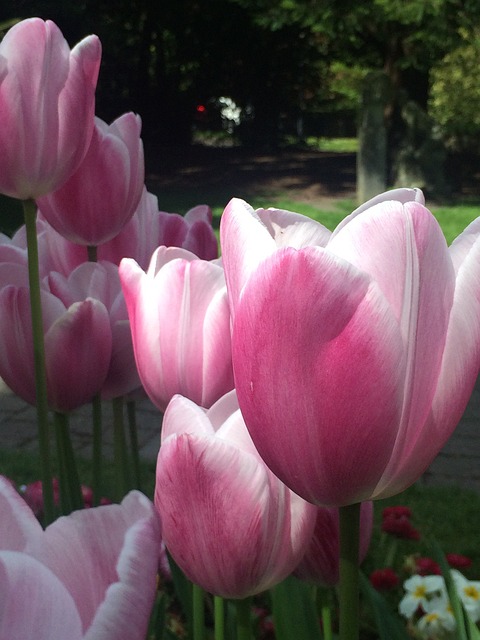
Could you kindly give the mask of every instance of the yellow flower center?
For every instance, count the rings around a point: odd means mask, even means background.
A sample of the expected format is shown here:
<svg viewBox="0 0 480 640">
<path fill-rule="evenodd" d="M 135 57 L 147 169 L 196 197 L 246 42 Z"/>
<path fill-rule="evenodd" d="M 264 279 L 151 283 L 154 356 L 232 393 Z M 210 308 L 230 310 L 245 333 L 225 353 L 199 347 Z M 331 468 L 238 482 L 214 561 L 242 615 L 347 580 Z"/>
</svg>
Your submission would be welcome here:
<svg viewBox="0 0 480 640">
<path fill-rule="evenodd" d="M 438 613 L 434 612 L 432 612 L 430 613 L 425 615 L 425 618 L 427 622 L 431 623 L 437 621 L 439 618 L 440 617 Z"/>
<path fill-rule="evenodd" d="M 418 585 L 415 589 L 414 594 L 413 592 L 414 597 L 419 599 L 425 597 L 427 592 L 426 589 L 425 585 L 421 584 L 423 585 Z"/>
<path fill-rule="evenodd" d="M 471 585 L 466 585 L 463 590 L 465 595 L 466 596 L 475 600 L 479 600 L 480 598 L 480 593 L 477 588 Z"/>
</svg>

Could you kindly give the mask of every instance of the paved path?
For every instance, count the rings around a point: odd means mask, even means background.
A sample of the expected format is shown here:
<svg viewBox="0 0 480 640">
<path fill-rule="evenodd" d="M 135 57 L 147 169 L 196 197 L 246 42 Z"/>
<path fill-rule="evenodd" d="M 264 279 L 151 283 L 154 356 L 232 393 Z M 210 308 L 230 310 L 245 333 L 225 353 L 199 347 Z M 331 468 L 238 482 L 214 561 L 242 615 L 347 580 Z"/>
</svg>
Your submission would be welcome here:
<svg viewBox="0 0 480 640">
<path fill-rule="evenodd" d="M 430 485 L 434 484 L 438 485 L 455 483 L 462 487 L 473 489 L 480 492 L 480 382 L 474 392 L 463 418 L 453 436 L 419 482 Z M 38 451 L 35 409 L 12 394 L 0 379 L 0 448 L 23 449 L 29 451 Z M 137 422 L 140 454 L 143 459 L 155 462 L 158 451 L 161 419 L 159 412 L 149 400 L 137 401 Z M 91 425 L 90 408 L 86 407 L 73 413 L 71 420 L 71 430 L 75 448 L 79 455 L 91 457 Z M 104 450 L 106 455 L 112 455 L 112 419 L 110 405 L 106 402 L 103 410 L 104 432 Z"/>
</svg>

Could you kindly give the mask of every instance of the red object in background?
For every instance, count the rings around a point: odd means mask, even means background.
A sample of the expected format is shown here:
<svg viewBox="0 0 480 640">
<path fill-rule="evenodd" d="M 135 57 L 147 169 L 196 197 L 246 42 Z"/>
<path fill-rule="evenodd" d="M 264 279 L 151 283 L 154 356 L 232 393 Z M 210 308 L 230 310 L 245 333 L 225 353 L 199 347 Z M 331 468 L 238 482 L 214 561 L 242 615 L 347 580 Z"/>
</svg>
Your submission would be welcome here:
<svg viewBox="0 0 480 640">
<path fill-rule="evenodd" d="M 450 567 L 458 569 L 466 568 L 472 565 L 472 561 L 469 557 L 459 554 L 453 553 L 449 553 L 445 556 Z"/>
<path fill-rule="evenodd" d="M 392 517 L 399 517 L 397 518 L 403 517 L 410 518 L 412 514 L 410 508 L 406 506 L 390 506 L 383 509 L 382 514 L 382 518 L 384 519 Z"/>
<path fill-rule="evenodd" d="M 200 105 L 197 105 L 196 110 L 198 113 L 204 113 L 206 111 L 206 107 L 202 104 L 198 104 Z"/>
<path fill-rule="evenodd" d="M 370 576 L 370 581 L 374 588 L 380 591 L 385 590 L 389 590 L 395 588 L 399 584 L 400 580 L 398 576 L 392 568 L 386 567 L 388 568 L 378 569 L 372 572 Z"/>
<path fill-rule="evenodd" d="M 383 519 L 381 528 L 383 532 L 393 535 L 399 538 L 415 540 L 420 540 L 420 535 L 419 531 L 415 529 L 409 519 L 405 516 L 390 516 Z"/>
<path fill-rule="evenodd" d="M 441 569 L 438 563 L 432 559 L 428 557 L 420 557 L 415 559 L 417 573 L 421 576 L 434 575 L 441 575 Z"/>
</svg>

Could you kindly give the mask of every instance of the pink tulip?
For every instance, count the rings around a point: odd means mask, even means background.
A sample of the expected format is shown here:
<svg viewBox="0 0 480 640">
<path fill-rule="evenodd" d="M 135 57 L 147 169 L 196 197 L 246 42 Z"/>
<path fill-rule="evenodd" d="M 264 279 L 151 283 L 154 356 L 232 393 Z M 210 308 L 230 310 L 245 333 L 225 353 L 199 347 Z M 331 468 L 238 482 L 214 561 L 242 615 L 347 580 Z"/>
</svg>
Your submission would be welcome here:
<svg viewBox="0 0 480 640">
<path fill-rule="evenodd" d="M 59 188 L 78 167 L 88 148 L 94 125 L 94 96 L 101 56 L 101 47 L 97 36 L 88 36 L 71 51 L 61 32 L 53 22 L 32 18 L 19 23 L 9 30 L 0 45 L 0 185 L 0 192 L 19 199 L 36 198 Z"/>
<path fill-rule="evenodd" d="M 200 205 L 190 210 L 183 216 L 178 214 L 159 211 L 157 197 L 150 193 L 144 188 L 143 194 L 134 216 L 115 238 L 99 247 L 99 257 L 110 261 L 119 264 L 122 258 L 127 257 L 135 259 L 142 269 L 148 268 L 151 257 L 156 248 L 160 246 L 175 246 L 184 248 L 203 260 L 210 260 L 218 257 L 218 243 L 212 225 L 212 211 L 207 205 Z"/>
<path fill-rule="evenodd" d="M 141 640 L 145 638 L 156 589 L 156 577 L 160 548 L 160 525 L 153 506 L 147 498 L 138 492 L 130 492 L 120 505 L 112 505 L 80 511 L 59 519 L 43 531 L 31 510 L 10 484 L 2 478 L 0 482 L 0 571 L 2 587 L 0 591 L 0 638 L 34 638 L 41 640 L 60 638 L 95 640 Z"/>
<path fill-rule="evenodd" d="M 138 372 L 143 385 L 151 400 L 163 411 L 172 397 L 178 392 L 204 407 L 209 407 L 219 398 L 234 387 L 231 361 L 230 318 L 223 269 L 218 264 L 197 259 L 194 255 L 182 249 L 161 247 L 153 254 L 147 273 L 143 272 L 134 260 L 122 259 L 119 271 L 128 311 Z"/>
<path fill-rule="evenodd" d="M 480 359 L 480 306 L 478 282 L 480 278 L 480 219 L 471 224 L 449 249 L 434 217 L 419 201 L 415 191 L 410 199 L 383 200 L 371 207 L 364 207 L 335 231 L 325 246 L 276 247 L 245 204 L 232 202 L 222 223 L 223 260 L 235 310 L 232 344 L 235 379 L 240 406 L 251 435 L 265 462 L 294 492 L 317 504 L 340 506 L 399 493 L 419 478 L 450 436 L 463 413 L 477 376 Z"/>
<path fill-rule="evenodd" d="M 339 508 L 317 507 L 317 514 L 315 528 L 312 538 L 305 554 L 293 573 L 297 577 L 303 580 L 330 587 L 335 586 L 339 581 L 339 557 L 340 553 L 339 536 Z M 360 520 L 359 563 L 363 561 L 367 554 L 371 539 L 373 523 L 373 503 L 369 501 L 361 504 Z"/>
<path fill-rule="evenodd" d="M 95 126 L 88 151 L 82 163 L 77 170 L 60 189 L 37 200 L 40 211 L 49 223 L 61 234 L 71 241 L 83 245 L 99 245 L 115 237 L 134 214 L 140 200 L 144 183 L 144 165 L 143 146 L 140 138 L 141 122 L 139 117 L 132 113 L 127 113 L 117 119 L 109 126 L 99 118 L 95 118 Z"/>
<path fill-rule="evenodd" d="M 190 579 L 209 592 L 226 597 L 243 598 L 269 588 L 287 576 L 299 562 L 312 535 L 316 512 L 314 507 L 295 495 L 270 472 L 257 453 L 245 427 L 234 390 L 222 398 L 207 412 L 182 396 L 174 396 L 165 413 L 162 430 L 162 442 L 157 462 L 155 504 L 160 514 L 165 545 L 175 561 Z"/>
<path fill-rule="evenodd" d="M 110 361 L 112 340 L 108 312 L 100 301 L 90 299 L 73 304 L 67 308 L 59 299 L 47 291 L 42 291 L 47 387 L 49 406 L 56 411 L 67 412 L 89 401 L 99 391 L 106 377 Z M 6 286 L 0 292 L 0 375 L 11 390 L 32 405 L 36 403 L 29 291 L 26 287 Z"/>
<path fill-rule="evenodd" d="M 142 386 L 136 369 L 129 321 L 125 302 L 118 274 L 118 268 L 111 263 L 104 261 L 95 263 L 89 262 L 83 263 L 73 270 L 68 277 L 52 272 L 47 279 L 48 287 L 51 292 L 62 301 L 65 306 L 69 307 L 75 303 L 81 303 L 89 298 L 97 300 L 103 303 L 109 315 L 112 339 L 111 354 L 108 372 L 101 388 L 102 397 L 109 399 L 129 394 Z"/>
</svg>

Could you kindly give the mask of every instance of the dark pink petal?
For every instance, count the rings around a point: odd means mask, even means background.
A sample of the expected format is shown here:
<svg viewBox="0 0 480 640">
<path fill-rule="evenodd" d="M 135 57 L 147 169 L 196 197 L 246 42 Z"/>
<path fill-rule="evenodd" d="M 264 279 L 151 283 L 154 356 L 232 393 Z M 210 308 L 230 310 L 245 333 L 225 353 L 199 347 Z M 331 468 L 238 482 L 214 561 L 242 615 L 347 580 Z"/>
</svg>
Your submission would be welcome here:
<svg viewBox="0 0 480 640">
<path fill-rule="evenodd" d="M 299 251 L 281 250 L 265 261 L 250 278 L 242 294 L 233 328 L 233 356 L 236 386 L 240 407 L 255 445 L 273 472 L 298 494 L 312 502 L 328 505 L 342 505 L 367 499 L 389 461 L 402 406 L 402 384 L 405 362 L 399 327 L 384 297 L 368 276 L 321 248 L 312 247 Z"/>
</svg>

